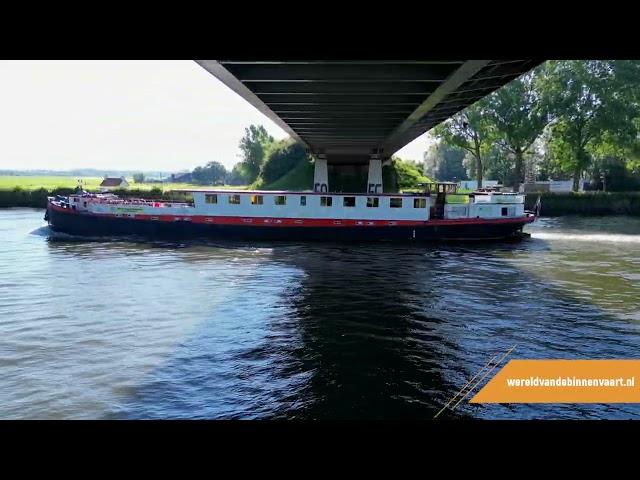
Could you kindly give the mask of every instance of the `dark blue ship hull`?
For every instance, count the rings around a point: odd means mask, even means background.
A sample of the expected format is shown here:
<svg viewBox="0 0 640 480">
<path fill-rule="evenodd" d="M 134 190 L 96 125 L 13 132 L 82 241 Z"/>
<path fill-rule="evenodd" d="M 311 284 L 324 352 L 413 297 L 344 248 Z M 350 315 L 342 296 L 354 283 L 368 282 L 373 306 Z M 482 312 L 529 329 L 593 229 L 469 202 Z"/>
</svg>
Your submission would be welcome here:
<svg viewBox="0 0 640 480">
<path fill-rule="evenodd" d="M 155 240 L 209 239 L 216 240 L 252 240 L 261 241 L 280 240 L 291 241 L 374 242 L 378 241 L 397 242 L 417 242 L 451 240 L 492 240 L 521 238 L 523 225 L 532 221 L 532 216 L 507 222 L 501 221 L 492 221 L 468 223 L 462 222 L 442 224 L 428 222 L 417 226 L 378 226 L 374 227 L 362 226 L 336 227 L 235 225 L 223 224 L 206 224 L 187 221 L 163 222 L 122 217 L 100 216 L 80 213 L 70 210 L 62 211 L 49 207 L 46 217 L 52 230 L 72 235 L 93 237 L 100 236 L 138 236 Z"/>
</svg>

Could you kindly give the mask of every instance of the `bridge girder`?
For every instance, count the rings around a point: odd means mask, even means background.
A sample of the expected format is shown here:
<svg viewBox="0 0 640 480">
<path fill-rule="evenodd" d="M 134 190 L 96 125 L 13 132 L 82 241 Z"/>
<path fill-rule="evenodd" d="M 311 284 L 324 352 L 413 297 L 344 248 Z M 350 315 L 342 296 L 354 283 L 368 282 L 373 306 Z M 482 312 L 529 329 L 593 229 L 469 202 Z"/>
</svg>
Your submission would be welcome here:
<svg viewBox="0 0 640 480">
<path fill-rule="evenodd" d="M 263 61 L 199 60 L 199 64 L 281 127 L 292 137 L 306 146 L 312 154 L 324 154 L 330 164 L 360 164 L 368 162 L 373 153 L 386 158 L 431 128 L 539 64 L 539 60 L 426 60 L 346 61 Z"/>
</svg>

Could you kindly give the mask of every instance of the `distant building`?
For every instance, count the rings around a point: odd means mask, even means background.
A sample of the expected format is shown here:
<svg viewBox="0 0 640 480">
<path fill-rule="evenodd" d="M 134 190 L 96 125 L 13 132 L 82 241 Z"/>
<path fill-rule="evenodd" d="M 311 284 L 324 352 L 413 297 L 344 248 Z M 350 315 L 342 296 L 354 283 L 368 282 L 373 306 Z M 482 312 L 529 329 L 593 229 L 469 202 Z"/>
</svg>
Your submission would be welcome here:
<svg viewBox="0 0 640 480">
<path fill-rule="evenodd" d="M 458 184 L 459 188 L 463 189 L 476 190 L 478 187 L 478 182 L 475 180 L 466 180 L 464 181 L 459 181 Z M 487 188 L 494 187 L 500 185 L 500 182 L 496 180 L 484 180 L 483 178 L 482 184 L 482 188 Z"/>
<path fill-rule="evenodd" d="M 127 188 L 130 186 L 124 177 L 115 178 L 117 177 L 105 177 L 101 184 L 99 185 L 100 191 L 104 192 L 117 189 L 122 189 Z"/>
<path fill-rule="evenodd" d="M 573 189 L 573 180 L 551 180 L 547 181 L 538 181 L 530 183 L 520 184 L 520 192 L 530 193 L 537 192 L 535 193 L 548 192 L 571 192 Z M 584 181 L 579 181 L 579 191 L 583 191 Z"/>
<path fill-rule="evenodd" d="M 192 183 L 192 176 L 191 172 L 183 172 L 185 173 L 181 173 L 171 174 L 171 182 L 174 183 Z"/>
</svg>

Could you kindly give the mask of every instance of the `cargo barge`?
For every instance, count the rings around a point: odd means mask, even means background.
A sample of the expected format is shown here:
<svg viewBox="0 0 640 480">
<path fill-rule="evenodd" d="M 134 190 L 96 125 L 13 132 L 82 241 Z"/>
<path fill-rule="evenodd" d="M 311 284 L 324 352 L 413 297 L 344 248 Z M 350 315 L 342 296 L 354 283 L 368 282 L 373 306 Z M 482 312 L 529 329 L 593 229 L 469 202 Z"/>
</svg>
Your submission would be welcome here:
<svg viewBox="0 0 640 480">
<path fill-rule="evenodd" d="M 188 238 L 263 240 L 366 241 L 393 241 L 416 242 L 440 240 L 496 240 L 523 237 L 523 226 L 534 221 L 536 213 L 524 211 L 524 195 L 491 191 L 478 191 L 467 194 L 457 194 L 457 184 L 441 182 L 426 185 L 422 192 L 408 194 L 388 193 L 345 193 L 239 190 L 178 190 L 191 195 L 193 202 L 175 202 L 128 198 L 121 198 L 112 194 L 91 193 L 83 191 L 67 196 L 49 197 L 45 218 L 52 230 L 78 236 L 102 236 L 139 235 L 153 239 Z"/>
</svg>

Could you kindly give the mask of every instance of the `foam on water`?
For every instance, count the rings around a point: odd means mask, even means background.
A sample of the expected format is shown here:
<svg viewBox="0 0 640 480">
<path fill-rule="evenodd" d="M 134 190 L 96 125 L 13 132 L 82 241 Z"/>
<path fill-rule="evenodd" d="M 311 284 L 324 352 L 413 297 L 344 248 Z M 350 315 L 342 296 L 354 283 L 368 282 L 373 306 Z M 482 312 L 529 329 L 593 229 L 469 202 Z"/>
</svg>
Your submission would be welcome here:
<svg viewBox="0 0 640 480">
<path fill-rule="evenodd" d="M 640 235 L 618 234 L 607 234 L 593 233 L 581 234 L 546 232 L 532 232 L 532 238 L 546 240 L 589 242 L 594 242 L 625 243 L 640 244 Z"/>
</svg>

